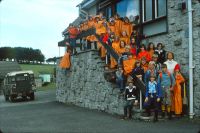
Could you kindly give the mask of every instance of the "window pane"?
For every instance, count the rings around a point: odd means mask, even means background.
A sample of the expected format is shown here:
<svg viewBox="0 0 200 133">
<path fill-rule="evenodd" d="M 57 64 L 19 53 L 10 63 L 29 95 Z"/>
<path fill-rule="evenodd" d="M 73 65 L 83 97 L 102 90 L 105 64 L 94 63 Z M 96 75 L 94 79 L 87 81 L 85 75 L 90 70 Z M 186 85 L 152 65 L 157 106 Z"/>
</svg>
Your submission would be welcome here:
<svg viewBox="0 0 200 133">
<path fill-rule="evenodd" d="M 139 0 L 123 0 L 118 3 L 117 4 L 117 12 L 121 17 L 125 17 L 125 16 L 129 18 L 129 19 L 135 16 L 139 15 Z"/>
<path fill-rule="evenodd" d="M 146 13 L 145 17 L 145 21 L 152 20 L 152 0 L 145 0 L 145 15 Z"/>
<path fill-rule="evenodd" d="M 158 12 L 158 17 L 162 16 L 166 16 L 166 0 L 157 0 L 158 4 L 157 2 L 158 8 L 157 6 Z"/>
<path fill-rule="evenodd" d="M 110 18 L 112 14 L 112 8 L 110 7 L 108 7 L 108 12 L 107 10 L 108 14 L 107 16 Z"/>
</svg>

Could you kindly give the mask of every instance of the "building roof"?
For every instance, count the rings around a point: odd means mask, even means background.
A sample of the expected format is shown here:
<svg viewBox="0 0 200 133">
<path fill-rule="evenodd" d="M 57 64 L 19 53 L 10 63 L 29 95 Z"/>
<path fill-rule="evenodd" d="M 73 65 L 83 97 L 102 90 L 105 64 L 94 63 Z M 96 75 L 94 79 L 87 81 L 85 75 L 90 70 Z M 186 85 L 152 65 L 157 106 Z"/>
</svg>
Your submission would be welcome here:
<svg viewBox="0 0 200 133">
<path fill-rule="evenodd" d="M 28 73 L 29 74 L 34 74 L 32 70 L 27 70 L 23 71 L 15 71 L 7 73 L 7 76 L 14 76 L 18 74 Z"/>
<path fill-rule="evenodd" d="M 3 79 L 6 74 L 10 72 L 16 71 L 20 71 L 21 69 L 20 65 L 16 62 L 4 61 L 0 61 L 0 79 Z"/>
<path fill-rule="evenodd" d="M 89 9 L 89 8 L 97 3 L 98 3 L 99 0 L 84 0 L 78 5 L 81 5 L 81 8 L 84 9 Z"/>
</svg>

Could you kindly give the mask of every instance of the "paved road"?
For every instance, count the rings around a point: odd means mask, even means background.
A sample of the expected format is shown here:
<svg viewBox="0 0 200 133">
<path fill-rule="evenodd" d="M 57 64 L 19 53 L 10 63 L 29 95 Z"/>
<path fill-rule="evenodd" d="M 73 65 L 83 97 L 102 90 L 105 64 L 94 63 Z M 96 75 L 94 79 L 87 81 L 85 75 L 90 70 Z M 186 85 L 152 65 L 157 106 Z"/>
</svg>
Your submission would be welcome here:
<svg viewBox="0 0 200 133">
<path fill-rule="evenodd" d="M 145 132 L 154 133 L 197 133 L 200 129 L 200 123 L 197 121 L 189 121 L 185 119 L 183 120 L 162 121 L 158 123 L 147 122 L 135 121 L 125 121 L 120 119 L 116 116 L 114 116 L 104 113 L 81 108 L 56 102 L 55 99 L 55 91 L 50 91 L 42 92 L 36 92 L 36 101 L 25 101 L 19 100 L 15 103 L 5 102 L 2 96 L 0 96 L 0 127 L 3 133 L 147 133 Z"/>
</svg>

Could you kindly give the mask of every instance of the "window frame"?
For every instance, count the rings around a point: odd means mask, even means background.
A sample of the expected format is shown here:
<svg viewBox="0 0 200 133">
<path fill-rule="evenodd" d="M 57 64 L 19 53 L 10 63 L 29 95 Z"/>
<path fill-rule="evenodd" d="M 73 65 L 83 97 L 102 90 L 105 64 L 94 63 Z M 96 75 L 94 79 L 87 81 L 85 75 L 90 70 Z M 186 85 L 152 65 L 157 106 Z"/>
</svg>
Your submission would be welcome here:
<svg viewBox="0 0 200 133">
<path fill-rule="evenodd" d="M 168 33 L 168 13 L 167 6 L 168 0 L 166 0 L 166 15 L 164 16 L 159 16 L 161 17 L 156 16 L 158 15 L 158 9 L 157 7 L 158 3 L 157 1 L 159 0 L 152 0 L 153 7 L 152 10 L 152 20 L 144 21 L 145 17 L 145 10 L 144 12 L 145 5 L 144 1 L 147 1 L 145 0 L 141 0 L 140 3 L 140 18 L 143 18 L 141 19 L 140 20 L 141 31 L 142 35 L 143 33 L 144 26 L 150 24 L 158 22 L 164 19 L 166 19 L 166 31 L 151 35 L 146 36 L 146 38 L 149 38 L 155 36 L 164 34 Z M 157 4 L 156 6 L 154 5 Z"/>
</svg>

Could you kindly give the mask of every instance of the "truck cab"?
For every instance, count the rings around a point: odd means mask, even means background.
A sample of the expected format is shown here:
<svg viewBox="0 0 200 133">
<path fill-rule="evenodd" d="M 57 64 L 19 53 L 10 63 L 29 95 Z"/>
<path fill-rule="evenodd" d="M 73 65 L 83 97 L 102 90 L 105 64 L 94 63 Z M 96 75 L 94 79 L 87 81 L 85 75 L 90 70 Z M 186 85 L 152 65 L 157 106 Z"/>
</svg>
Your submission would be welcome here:
<svg viewBox="0 0 200 133">
<path fill-rule="evenodd" d="M 6 101 L 8 101 L 10 98 L 10 101 L 14 101 L 17 97 L 22 97 L 23 99 L 27 99 L 25 98 L 29 97 L 31 101 L 35 99 L 34 91 L 35 93 L 36 87 L 34 78 L 34 74 L 33 71 L 16 71 L 18 72 L 13 72 L 7 73 L 4 79 L 3 86 L 3 93 Z"/>
</svg>

